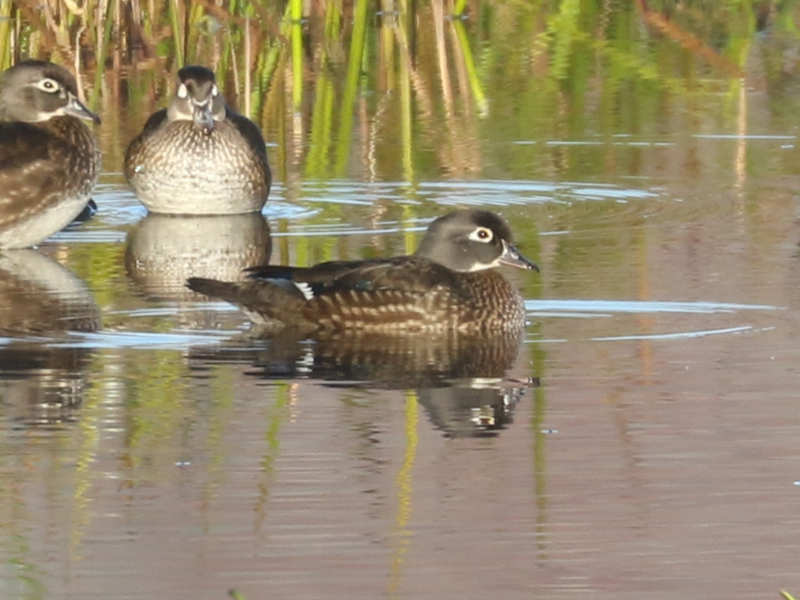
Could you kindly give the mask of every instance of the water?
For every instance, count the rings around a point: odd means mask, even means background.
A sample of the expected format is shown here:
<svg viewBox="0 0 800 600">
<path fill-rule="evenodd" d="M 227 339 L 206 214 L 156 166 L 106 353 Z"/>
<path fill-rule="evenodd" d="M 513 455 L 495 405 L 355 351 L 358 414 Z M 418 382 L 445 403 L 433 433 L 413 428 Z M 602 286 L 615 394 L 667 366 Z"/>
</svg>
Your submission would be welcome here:
<svg viewBox="0 0 800 600">
<path fill-rule="evenodd" d="M 70 229 L 8 267 L 4 322 L 32 330 L 3 337 L 2 421 L 4 597 L 102 598 L 112 589 L 119 598 L 223 598 L 230 587 L 249 597 L 461 597 L 490 589 L 503 597 L 595 595 L 599 597 L 672 597 L 677 594 L 746 597 L 796 581 L 797 467 L 798 302 L 793 198 L 783 198 L 756 181 L 751 192 L 759 217 L 744 223 L 734 199 L 682 202 L 669 184 L 594 184 L 482 180 L 423 183 L 418 188 L 431 215 L 467 199 L 500 211 L 514 223 L 526 251 L 535 247 L 542 274 L 508 273 L 525 293 L 530 321 L 521 349 L 470 376 L 455 350 L 413 346 L 392 351 L 383 344 L 351 351 L 309 341 L 283 347 L 247 337 L 247 318 L 224 303 L 193 297 L 181 286 L 185 276 L 206 269 L 227 275 L 251 261 L 253 247 L 293 261 L 302 248 L 312 260 L 327 244 L 342 258 L 403 252 L 409 235 L 415 242 L 428 219 L 373 218 L 374 204 L 351 202 L 376 194 L 388 208 L 405 203 L 404 185 L 335 181 L 298 204 L 287 201 L 280 185 L 262 217 L 239 217 L 208 222 L 147 216 L 121 183 L 104 183 L 96 197 L 101 209 L 92 221 Z M 322 202 L 349 207 L 341 216 L 314 223 Z M 92 271 L 66 269 L 73 255 L 86 256 Z M 581 216 L 597 201 L 604 205 L 596 217 L 581 222 Z M 115 260 L 92 262 L 96 247 Z"/>
<path fill-rule="evenodd" d="M 798 388 L 800 381 L 800 239 L 793 64 L 787 57 L 783 73 L 763 72 L 758 52 L 774 57 L 770 36 L 755 38 L 742 87 L 716 73 L 691 92 L 690 76 L 655 91 L 642 84 L 638 106 L 625 91 L 610 116 L 597 89 L 582 96 L 566 84 L 512 79 L 518 87 L 486 83 L 490 119 L 466 111 L 446 123 L 419 109 L 408 154 L 393 124 L 401 103 L 365 94 L 358 108 L 351 159 L 340 173 L 310 164 L 313 130 L 291 130 L 307 113 L 262 123 L 276 180 L 263 214 L 225 218 L 180 218 L 148 215 L 121 178 L 121 152 L 148 112 L 136 107 L 136 122 L 115 124 L 124 105 L 104 103 L 104 170 L 96 191 L 98 215 L 59 233 L 36 249 L 0 256 L 0 598 L 224 599 L 231 588 L 248 598 L 576 598 L 774 598 L 782 588 L 799 593 L 800 479 Z M 367 339 L 355 346 L 338 340 L 265 340 L 253 336 L 246 316 L 227 304 L 192 295 L 183 285 L 187 276 L 237 277 L 241 268 L 261 262 L 301 264 L 412 252 L 430 220 L 456 206 L 482 206 L 501 213 L 511 224 L 521 250 L 540 265 L 542 273 L 506 272 L 525 297 L 529 323 L 520 339 L 463 341 Z M 418 70 L 437 64 L 421 50 Z M 455 96 L 468 105 L 467 87 Z"/>
</svg>

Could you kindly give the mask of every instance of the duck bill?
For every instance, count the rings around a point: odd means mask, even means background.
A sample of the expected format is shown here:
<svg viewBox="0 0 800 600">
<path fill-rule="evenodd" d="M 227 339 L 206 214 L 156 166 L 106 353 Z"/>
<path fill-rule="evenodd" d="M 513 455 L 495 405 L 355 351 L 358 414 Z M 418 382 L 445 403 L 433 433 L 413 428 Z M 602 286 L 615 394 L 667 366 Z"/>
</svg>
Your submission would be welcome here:
<svg viewBox="0 0 800 600">
<path fill-rule="evenodd" d="M 193 111 L 193 119 L 195 124 L 199 127 L 203 128 L 206 133 L 209 133 L 214 127 L 214 119 L 211 107 L 211 101 L 194 104 Z"/>
<path fill-rule="evenodd" d="M 525 257 L 511 244 L 503 241 L 503 253 L 498 260 L 500 264 L 511 266 L 522 269 L 539 271 L 539 267 L 534 263 Z"/>
<path fill-rule="evenodd" d="M 76 97 L 69 93 L 69 101 L 64 109 L 64 114 L 86 120 L 90 120 L 97 124 L 101 123 L 101 120 L 99 116 L 91 111 Z"/>
</svg>

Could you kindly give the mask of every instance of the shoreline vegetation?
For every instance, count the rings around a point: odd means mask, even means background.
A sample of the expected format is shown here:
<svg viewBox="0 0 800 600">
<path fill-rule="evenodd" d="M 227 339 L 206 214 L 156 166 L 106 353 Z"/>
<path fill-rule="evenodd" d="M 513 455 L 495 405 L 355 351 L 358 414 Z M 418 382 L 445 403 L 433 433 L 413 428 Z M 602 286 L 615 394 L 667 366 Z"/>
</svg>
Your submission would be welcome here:
<svg viewBox="0 0 800 600">
<path fill-rule="evenodd" d="M 163 106 L 174 87 L 174 74 L 182 64 L 200 63 L 213 69 L 230 105 L 256 122 L 264 132 L 274 179 L 281 184 L 281 200 L 302 202 L 304 184 L 349 178 L 398 183 L 409 202 L 390 208 L 376 198 L 371 209 L 375 222 L 390 217 L 403 221 L 431 215 L 419 182 L 442 179 L 604 181 L 621 171 L 636 176 L 689 164 L 701 173 L 704 161 L 729 159 L 701 154 L 684 156 L 672 148 L 672 130 L 724 132 L 738 137 L 748 131 L 748 92 L 769 89 L 771 118 L 781 120 L 787 131 L 796 123 L 798 96 L 791 87 L 800 18 L 800 1 L 754 0 L 731 3 L 577 0 L 526 2 L 495 0 L 377 0 L 201 1 L 171 0 L 0 0 L 0 69 L 26 57 L 50 59 L 76 71 L 89 106 L 104 118 L 98 130 L 106 173 L 116 178 L 125 147 L 153 111 Z M 336 217 L 347 210 L 343 204 L 319 202 L 319 218 Z M 731 148 L 737 176 L 747 175 L 743 143 Z"/>
<path fill-rule="evenodd" d="M 276 163 L 300 159 L 299 173 L 316 177 L 344 176 L 348 171 L 354 138 L 358 138 L 365 170 L 381 158 L 376 135 L 400 144 L 400 161 L 391 176 L 414 182 L 419 163 L 432 162 L 449 175 L 463 177 L 482 170 L 477 140 L 496 123 L 559 138 L 584 128 L 591 121 L 599 132 L 635 131 L 664 108 L 665 99 L 686 99 L 704 93 L 723 94 L 726 108 L 736 112 L 748 58 L 757 34 L 771 27 L 796 40 L 797 3 L 761 0 L 708 6 L 700 2 L 647 2 L 615 3 L 573 0 L 530 3 L 472 0 L 418 2 L 395 0 L 216 2 L 209 0 L 0 0 L 0 69 L 26 57 L 48 59 L 72 68 L 91 108 L 103 112 L 103 106 L 130 108 L 125 122 L 135 130 L 171 91 L 175 71 L 185 64 L 203 64 L 214 70 L 232 107 L 258 123 L 285 154 Z M 500 93 L 518 100 L 513 114 L 506 113 Z M 765 57 L 765 68 L 780 68 L 781 56 Z M 634 115 L 635 122 L 619 122 L 623 115 Z"/>
</svg>

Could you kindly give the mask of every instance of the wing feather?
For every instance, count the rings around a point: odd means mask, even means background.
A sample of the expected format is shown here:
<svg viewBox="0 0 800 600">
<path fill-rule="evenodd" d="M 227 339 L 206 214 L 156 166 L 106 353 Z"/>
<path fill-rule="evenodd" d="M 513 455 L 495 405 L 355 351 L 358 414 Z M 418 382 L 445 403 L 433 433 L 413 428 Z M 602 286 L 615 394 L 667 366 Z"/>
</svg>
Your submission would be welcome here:
<svg viewBox="0 0 800 600">
<path fill-rule="evenodd" d="M 34 213 L 63 193 L 65 181 L 67 177 L 67 156 L 70 146 L 37 127 L 23 123 L 14 123 L 0 123 L 0 138 L 3 142 L 0 146 L 0 228 L 24 219 L 30 214 Z"/>
</svg>

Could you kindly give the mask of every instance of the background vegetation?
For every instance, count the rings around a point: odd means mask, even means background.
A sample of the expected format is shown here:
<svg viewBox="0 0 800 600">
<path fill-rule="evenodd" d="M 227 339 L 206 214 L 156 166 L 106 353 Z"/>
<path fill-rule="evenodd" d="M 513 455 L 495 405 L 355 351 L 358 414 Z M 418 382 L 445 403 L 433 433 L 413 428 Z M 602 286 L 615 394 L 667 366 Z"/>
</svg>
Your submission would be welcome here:
<svg viewBox="0 0 800 600">
<path fill-rule="evenodd" d="M 90 103 L 102 114 L 103 180 L 119 183 L 123 150 L 151 112 L 167 103 L 176 69 L 187 63 L 204 63 L 215 70 L 230 104 L 257 121 L 266 135 L 275 182 L 268 211 L 278 199 L 312 215 L 304 223 L 341 221 L 379 229 L 382 219 L 409 223 L 442 211 L 431 199 L 492 204 L 515 182 L 523 182 L 526 204 L 504 210 L 562 230 L 609 222 L 617 212 L 614 198 L 562 208 L 574 200 L 571 182 L 602 183 L 646 177 L 648 181 L 713 182 L 733 172 L 738 186 L 749 171 L 769 169 L 774 156 L 745 151 L 744 143 L 705 145 L 698 135 L 796 131 L 799 2 L 792 0 L 687 1 L 560 0 L 529 2 L 497 0 L 264 1 L 104 0 L 0 0 L 0 68 L 26 57 L 47 58 L 74 68 Z M 304 263 L 329 258 L 408 251 L 416 245 L 415 234 L 407 234 L 401 249 L 379 236 L 367 247 L 326 236 L 279 238 L 274 245 L 280 260 Z M 103 303 L 112 301 L 108 279 L 124 250 L 117 244 L 70 245 L 63 253 Z M 593 238 L 561 240 L 558 256 L 569 256 L 571 271 L 582 258 L 591 264 Z M 367 209 L 343 201 L 348 181 L 377 183 Z M 463 188 L 451 192 L 443 181 L 504 181 L 493 196 L 486 183 L 466 196 Z M 645 232 L 619 242 L 619 261 L 628 264 L 632 246 L 643 247 Z M 517 234 L 533 255 L 540 241 L 534 227 Z M 286 233 L 292 222 L 272 215 L 272 233 Z M 779 159 L 800 165 L 792 151 Z"/>
<path fill-rule="evenodd" d="M 171 89 L 172 74 L 184 63 L 204 63 L 215 69 L 231 104 L 261 124 L 275 148 L 273 159 L 284 177 L 362 176 L 415 181 L 422 171 L 460 177 L 487 171 L 482 144 L 515 136 L 535 139 L 618 133 L 648 135 L 665 133 L 663 111 L 685 106 L 696 113 L 705 95 L 723 96 L 721 116 L 737 112 L 739 93 L 758 33 L 772 32 L 770 47 L 764 50 L 760 85 L 779 83 L 795 65 L 785 48 L 797 40 L 798 5 L 793 1 L 759 0 L 720 2 L 570 0 L 527 2 L 476 0 L 413 2 L 406 0 L 229 1 L 137 0 L 0 0 L 0 67 L 5 68 L 23 56 L 43 57 L 75 67 L 92 104 L 107 115 L 107 165 L 118 165 L 120 149 Z M 518 151 L 500 163 L 514 175 L 530 174 L 531 160 L 562 173 L 564 164 Z"/>
</svg>

